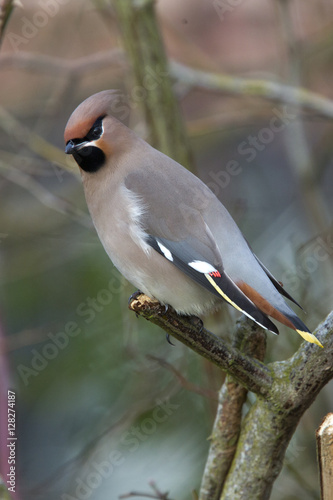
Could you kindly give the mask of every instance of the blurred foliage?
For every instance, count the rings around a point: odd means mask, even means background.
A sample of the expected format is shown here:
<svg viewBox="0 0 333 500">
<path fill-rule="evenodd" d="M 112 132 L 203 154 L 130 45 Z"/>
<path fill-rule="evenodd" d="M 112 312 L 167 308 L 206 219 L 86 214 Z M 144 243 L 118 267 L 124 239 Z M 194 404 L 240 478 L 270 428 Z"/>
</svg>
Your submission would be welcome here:
<svg viewBox="0 0 333 500">
<path fill-rule="evenodd" d="M 171 498 L 191 499 L 191 491 L 199 486 L 206 457 L 216 401 L 186 390 L 174 373 L 148 355 L 166 360 L 193 384 L 217 392 L 224 375 L 181 345 L 169 346 L 162 332 L 127 311 L 127 297 L 134 291 L 113 268 L 88 220 L 81 183 L 64 156 L 62 134 L 70 113 L 86 96 L 106 88 L 122 88 L 129 99 L 128 125 L 145 136 L 139 92 L 132 80 L 125 57 L 119 49 L 119 35 L 114 14 L 108 2 L 24 1 L 12 14 L 0 49 L 1 105 L 26 129 L 10 133 L 8 121 L 0 119 L 0 188 L 2 209 L 0 215 L 1 322 L 6 335 L 11 372 L 9 386 L 17 388 L 18 448 L 21 498 L 25 500 L 69 498 L 61 495 L 78 495 L 77 487 L 93 500 L 116 498 L 132 489 L 146 491 L 152 478 L 161 491 L 170 491 Z M 281 116 L 284 105 L 257 98 L 235 96 L 191 88 L 176 80 L 174 87 L 187 123 L 199 177 L 212 186 L 237 221 L 256 253 L 308 312 L 301 317 L 313 329 L 332 308 L 332 211 L 333 207 L 332 122 L 291 107 L 288 112 L 297 116 L 273 135 L 266 131 L 273 116 Z M 204 70 L 264 78 L 301 85 L 332 99 L 332 36 L 333 8 L 329 0 L 310 5 L 299 1 L 279 2 L 211 2 L 165 0 L 158 2 L 157 10 L 168 54 L 183 63 Z M 314 430 L 333 405 L 331 383 L 304 416 L 288 450 L 285 468 L 275 484 L 272 500 L 319 499 Z M 288 358 L 298 346 L 301 338 L 283 327 L 279 338 L 269 334 L 267 361 Z M 225 338 L 231 336 L 236 314 L 227 307 L 204 321 L 208 327 Z M 59 150 L 37 149 L 28 133 L 36 134 Z M 292 9 L 287 14 L 277 6 L 286 3 Z M 216 6 L 230 5 L 223 16 Z M 254 147 L 253 160 L 243 150 Z M 233 160 L 240 168 L 227 170 Z M 70 70 L 79 60 L 81 69 Z M 259 147 L 249 145 L 257 137 Z M 286 24 L 286 14 L 294 31 Z"/>
</svg>

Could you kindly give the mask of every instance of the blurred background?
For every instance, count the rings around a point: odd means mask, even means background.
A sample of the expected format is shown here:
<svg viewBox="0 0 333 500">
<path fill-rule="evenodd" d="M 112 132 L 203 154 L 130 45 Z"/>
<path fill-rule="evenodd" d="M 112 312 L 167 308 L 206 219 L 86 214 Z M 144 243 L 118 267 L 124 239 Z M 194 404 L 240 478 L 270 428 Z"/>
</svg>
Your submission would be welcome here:
<svg viewBox="0 0 333 500">
<path fill-rule="evenodd" d="M 175 347 L 167 344 L 164 332 L 127 311 L 127 301 L 134 288 L 122 279 L 107 257 L 91 225 L 77 169 L 64 153 L 63 132 L 69 115 L 81 101 L 93 93 L 110 88 L 121 88 L 130 102 L 129 126 L 145 137 L 142 105 L 124 49 L 111 1 L 22 0 L 8 22 L 0 51 L 0 194 L 1 198 L 0 231 L 1 313 L 2 357 L 1 361 L 2 393 L 9 387 L 16 390 L 19 484 L 16 500 L 115 499 L 132 491 L 151 492 L 150 480 L 173 499 L 188 500 L 199 485 L 205 463 L 223 373 L 174 340 Z M 231 213 L 258 256 L 306 311 L 299 314 L 313 330 L 332 308 L 333 123 L 328 113 L 258 97 L 191 86 L 173 73 L 174 89 L 185 121 L 194 158 L 193 171 L 210 186 Z M 333 3 L 329 0 L 305 3 L 299 0 L 211 0 L 157 0 L 156 8 L 168 58 L 196 69 L 238 77 L 303 87 L 331 100 L 333 96 Z M 333 406 L 332 383 L 325 388 L 303 418 L 288 449 L 284 468 L 274 486 L 272 499 L 320 499 L 315 446 L 315 430 Z M 281 326 L 279 338 L 268 333 L 267 362 L 289 358 L 299 346 L 301 337 Z M 226 340 L 231 338 L 237 314 L 225 305 L 215 316 L 205 319 L 205 325 Z M 157 83 L 162 76 L 152 67 L 152 77 Z"/>
</svg>

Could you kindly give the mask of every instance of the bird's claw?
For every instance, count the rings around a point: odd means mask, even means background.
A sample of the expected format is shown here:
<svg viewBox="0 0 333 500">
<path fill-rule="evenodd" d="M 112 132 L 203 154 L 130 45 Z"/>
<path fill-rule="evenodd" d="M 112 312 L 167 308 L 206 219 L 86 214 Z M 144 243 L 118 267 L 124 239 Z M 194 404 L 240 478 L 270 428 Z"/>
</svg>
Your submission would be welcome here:
<svg viewBox="0 0 333 500">
<path fill-rule="evenodd" d="M 199 329 L 200 333 L 202 331 L 204 326 L 203 322 L 199 317 L 195 316 L 190 316 L 190 322 L 194 327 Z"/>
<path fill-rule="evenodd" d="M 130 305 L 132 301 L 138 298 L 138 296 L 142 294 L 143 293 L 139 290 L 136 290 L 135 292 L 131 294 L 128 300 L 128 304 Z"/>
<path fill-rule="evenodd" d="M 167 304 L 161 304 L 164 308 L 163 314 L 166 314 L 167 313 L 169 309 L 169 305 Z"/>
<path fill-rule="evenodd" d="M 173 346 L 174 346 L 176 345 L 172 343 L 170 339 L 170 335 L 168 332 L 166 335 L 166 339 L 169 344 Z"/>
</svg>

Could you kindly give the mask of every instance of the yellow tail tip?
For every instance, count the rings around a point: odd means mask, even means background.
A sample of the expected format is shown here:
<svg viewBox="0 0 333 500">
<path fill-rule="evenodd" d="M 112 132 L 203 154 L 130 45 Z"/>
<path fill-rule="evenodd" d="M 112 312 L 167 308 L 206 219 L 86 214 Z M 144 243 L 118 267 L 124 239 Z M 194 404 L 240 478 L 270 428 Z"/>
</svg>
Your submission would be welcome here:
<svg viewBox="0 0 333 500">
<path fill-rule="evenodd" d="M 296 329 L 297 333 L 301 335 L 305 340 L 311 343 L 314 343 L 323 348 L 323 346 L 316 337 L 312 334 L 308 332 L 303 331 Z"/>
</svg>

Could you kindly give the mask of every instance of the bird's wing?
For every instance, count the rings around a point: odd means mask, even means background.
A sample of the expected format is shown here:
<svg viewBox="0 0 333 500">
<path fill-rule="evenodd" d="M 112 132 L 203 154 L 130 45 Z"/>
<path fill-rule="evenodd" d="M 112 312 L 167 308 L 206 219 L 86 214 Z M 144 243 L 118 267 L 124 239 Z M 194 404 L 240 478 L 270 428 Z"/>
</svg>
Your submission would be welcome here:
<svg viewBox="0 0 333 500">
<path fill-rule="evenodd" d="M 223 299 L 235 308 L 249 317 L 263 327 L 270 330 L 274 333 L 279 334 L 276 326 L 270 321 L 268 317 L 257 308 L 235 284 L 227 274 L 223 271 L 222 266 L 215 267 L 196 251 L 194 242 L 189 243 L 187 240 L 173 241 L 149 235 L 147 241 L 151 247 L 177 267 L 189 277 L 215 295 Z"/>
<path fill-rule="evenodd" d="M 188 185 L 179 190 L 174 185 L 171 189 L 168 181 L 165 176 L 155 172 L 153 176 L 147 173 L 135 172 L 128 175 L 125 181 L 125 187 L 141 200 L 146 209 L 141 217 L 142 227 L 147 236 L 146 241 L 151 247 L 196 282 L 246 315 L 264 327 L 277 334 L 277 328 L 264 313 L 260 311 L 232 280 L 224 270 L 222 257 L 210 230 L 204 220 L 199 209 L 194 206 L 193 193 L 202 198 L 203 203 L 216 202 L 210 190 L 200 182 L 196 183 L 191 176 L 187 177 L 187 183 L 194 182 L 190 190 Z M 164 183 L 165 189 L 156 189 L 156 182 L 160 185 Z M 154 206 L 154 210 L 150 209 L 150 204 Z M 200 193 L 200 188 L 206 192 Z M 187 198 L 189 191 L 191 196 Z"/>
<path fill-rule="evenodd" d="M 264 265 L 254 253 L 254 255 L 257 261 L 268 277 L 278 292 L 282 295 L 287 298 L 295 304 L 301 309 L 303 310 L 303 309 L 299 303 L 284 289 L 281 283 L 277 280 L 276 279 Z"/>
</svg>

